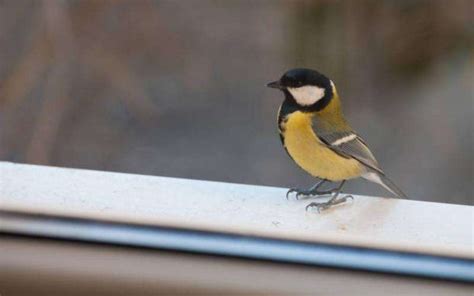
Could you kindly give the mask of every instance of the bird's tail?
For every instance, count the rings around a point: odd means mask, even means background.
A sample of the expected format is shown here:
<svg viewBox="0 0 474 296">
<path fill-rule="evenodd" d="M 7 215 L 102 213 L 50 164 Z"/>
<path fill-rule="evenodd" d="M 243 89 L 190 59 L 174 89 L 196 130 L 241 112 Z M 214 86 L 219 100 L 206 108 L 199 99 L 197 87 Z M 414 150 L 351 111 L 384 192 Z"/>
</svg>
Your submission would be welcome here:
<svg viewBox="0 0 474 296">
<path fill-rule="evenodd" d="M 379 184 L 395 195 L 400 198 L 408 198 L 406 195 L 397 185 L 384 175 L 380 173 L 372 172 L 364 175 L 363 177 L 368 180 Z"/>
</svg>

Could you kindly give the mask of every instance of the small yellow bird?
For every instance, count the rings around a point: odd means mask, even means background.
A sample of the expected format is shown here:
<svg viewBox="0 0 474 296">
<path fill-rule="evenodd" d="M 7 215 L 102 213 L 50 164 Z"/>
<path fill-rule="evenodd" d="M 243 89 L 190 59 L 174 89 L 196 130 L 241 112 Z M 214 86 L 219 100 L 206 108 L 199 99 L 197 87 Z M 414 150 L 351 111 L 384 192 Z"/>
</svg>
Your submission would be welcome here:
<svg viewBox="0 0 474 296">
<path fill-rule="evenodd" d="M 340 192 L 346 180 L 361 177 L 381 185 L 398 197 L 407 197 L 393 182 L 388 179 L 380 168 L 375 158 L 361 137 L 348 125 L 342 113 L 340 99 L 334 84 L 330 79 L 315 70 L 299 68 L 287 71 L 279 80 L 269 83 L 268 87 L 279 89 L 284 93 L 285 99 L 280 107 L 278 117 L 278 125 L 280 137 L 283 145 L 290 157 L 305 171 L 321 180 L 309 189 L 305 190 L 293 188 L 288 191 L 287 198 L 292 192 L 296 193 L 296 198 L 303 197 L 316 197 L 330 194 L 331 198 L 326 202 L 312 202 L 306 208 L 316 207 L 319 211 L 344 202 L 353 196 L 348 195 L 340 197 Z M 318 190 L 327 181 L 340 183 L 336 188 L 329 190 Z"/>
</svg>

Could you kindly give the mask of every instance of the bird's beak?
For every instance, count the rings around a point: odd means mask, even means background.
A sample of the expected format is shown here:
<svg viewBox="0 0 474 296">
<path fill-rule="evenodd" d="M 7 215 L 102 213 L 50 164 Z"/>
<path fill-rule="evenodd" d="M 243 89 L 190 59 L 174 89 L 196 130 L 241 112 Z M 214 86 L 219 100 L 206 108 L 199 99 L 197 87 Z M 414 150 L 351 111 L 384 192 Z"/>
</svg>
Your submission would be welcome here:
<svg viewBox="0 0 474 296">
<path fill-rule="evenodd" d="M 281 85 L 280 81 L 273 81 L 275 82 L 271 82 L 267 84 L 267 87 L 279 89 L 281 89 L 281 90 L 285 88 L 283 85 Z"/>
</svg>

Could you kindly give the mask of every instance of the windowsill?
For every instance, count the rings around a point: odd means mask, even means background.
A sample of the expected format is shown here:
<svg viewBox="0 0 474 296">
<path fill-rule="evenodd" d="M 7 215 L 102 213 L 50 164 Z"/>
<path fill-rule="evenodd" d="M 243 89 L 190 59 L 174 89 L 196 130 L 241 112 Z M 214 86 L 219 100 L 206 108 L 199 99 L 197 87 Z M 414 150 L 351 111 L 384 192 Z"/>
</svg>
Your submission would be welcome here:
<svg viewBox="0 0 474 296">
<path fill-rule="evenodd" d="M 295 257 L 294 243 L 341 246 L 340 251 L 325 254 L 341 254 L 352 248 L 363 248 L 434 256 L 455 257 L 471 262 L 474 257 L 472 219 L 474 215 L 473 207 L 468 206 L 360 196 L 356 196 L 353 202 L 335 207 L 321 213 L 304 211 L 309 201 L 287 201 L 285 197 L 286 189 L 278 188 L 150 176 L 61 168 L 0 162 L 0 215 L 0 232 L 20 231 L 27 234 L 51 236 L 56 235 L 62 238 L 99 241 L 122 244 L 129 243 L 141 246 L 173 248 L 188 251 L 201 250 L 211 253 L 273 259 L 274 254 L 296 262 L 309 263 Z M 159 227 L 152 232 L 134 231 L 134 225 Z M 328 262 L 334 266 L 351 266 L 346 263 L 342 264 Z M 249 239 L 235 240 L 235 234 Z M 313 263 L 321 263 L 317 254 Z M 21 213 L 34 214 L 26 217 L 21 217 Z M 310 256 L 315 249 L 305 250 Z M 467 271 L 467 275 L 472 280 L 472 272 Z M 194 230 L 205 234 L 196 236 Z M 378 271 L 392 271 L 383 267 Z M 67 218 L 81 218 L 71 221 Z M 12 213 L 20 213 L 19 218 Z M 227 241 L 229 235 L 234 237 Z"/>
</svg>

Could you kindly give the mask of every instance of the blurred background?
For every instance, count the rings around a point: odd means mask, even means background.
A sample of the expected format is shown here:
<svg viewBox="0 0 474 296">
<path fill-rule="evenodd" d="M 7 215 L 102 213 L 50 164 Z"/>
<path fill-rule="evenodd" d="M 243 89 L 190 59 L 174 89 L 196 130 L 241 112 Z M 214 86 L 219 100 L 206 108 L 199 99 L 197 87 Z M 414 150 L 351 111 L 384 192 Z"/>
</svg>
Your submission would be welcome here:
<svg viewBox="0 0 474 296">
<path fill-rule="evenodd" d="M 289 187 L 306 187 L 315 182 L 289 159 L 281 146 L 276 127 L 276 114 L 283 97 L 281 93 L 266 88 L 265 84 L 280 77 L 283 72 L 294 67 L 314 68 L 328 75 L 338 86 L 346 115 L 353 126 L 366 140 L 388 175 L 413 199 L 472 205 L 474 112 L 474 27 L 471 1 L 196 1 L 5 1 L 0 1 L 0 159 L 6 161 L 274 186 Z M 361 194 L 388 195 L 384 190 L 363 180 L 349 182 L 344 191 Z"/>
</svg>

